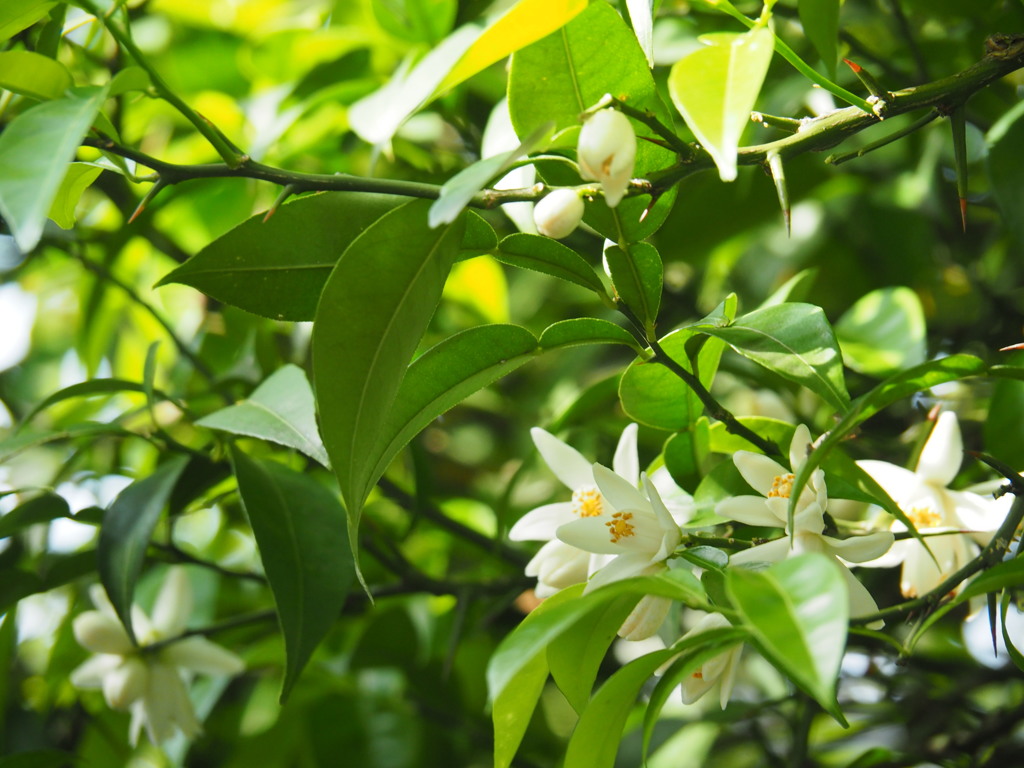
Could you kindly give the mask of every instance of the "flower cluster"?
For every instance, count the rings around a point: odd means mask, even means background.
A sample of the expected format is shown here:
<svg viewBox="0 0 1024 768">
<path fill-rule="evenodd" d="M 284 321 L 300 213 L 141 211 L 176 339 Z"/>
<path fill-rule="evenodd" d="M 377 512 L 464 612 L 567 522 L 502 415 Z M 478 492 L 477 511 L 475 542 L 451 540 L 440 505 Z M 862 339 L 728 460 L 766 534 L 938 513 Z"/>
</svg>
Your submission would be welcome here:
<svg viewBox="0 0 1024 768">
<path fill-rule="evenodd" d="M 152 619 L 135 605 L 132 610 L 132 624 L 141 645 L 135 646 L 120 622 L 102 587 L 94 585 L 89 595 L 97 609 L 79 614 L 73 623 L 73 630 L 78 643 L 95 655 L 71 672 L 71 682 L 78 688 L 101 688 L 109 706 L 117 710 L 127 710 L 131 712 L 130 742 L 135 745 L 143 727 L 152 743 L 159 744 L 180 731 L 189 739 L 199 734 L 201 726 L 188 695 L 183 671 L 215 675 L 236 675 L 245 668 L 240 658 L 200 636 L 187 637 L 151 650 L 149 646 L 180 636 L 184 631 L 192 610 L 192 597 L 187 575 L 182 568 L 171 568 L 154 605 Z"/>
</svg>

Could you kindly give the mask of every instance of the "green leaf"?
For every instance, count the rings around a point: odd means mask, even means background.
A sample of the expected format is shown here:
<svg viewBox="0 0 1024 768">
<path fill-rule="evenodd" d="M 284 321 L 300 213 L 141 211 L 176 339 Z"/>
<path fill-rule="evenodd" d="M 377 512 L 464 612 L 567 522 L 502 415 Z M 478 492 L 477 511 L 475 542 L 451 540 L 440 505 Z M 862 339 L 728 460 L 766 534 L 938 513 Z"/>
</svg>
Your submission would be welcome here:
<svg viewBox="0 0 1024 768">
<path fill-rule="evenodd" d="M 312 390 L 303 370 L 295 365 L 285 365 L 271 375 L 254 390 L 248 399 L 212 413 L 196 422 L 198 426 L 261 439 L 296 449 L 325 466 L 330 465 L 317 428 L 315 407 Z"/>
<path fill-rule="evenodd" d="M 69 167 L 53 200 L 48 215 L 58 226 L 64 229 L 70 229 L 76 224 L 75 210 L 84 192 L 98 177 L 103 169 L 97 166 L 80 163 L 72 163 Z"/>
<path fill-rule="evenodd" d="M 0 135 L 0 212 L 10 228 L 20 249 L 24 252 L 32 250 L 40 239 L 48 212 L 77 149 L 106 97 L 107 88 L 91 86 L 68 89 L 68 96 L 40 104 L 25 111 L 9 123 Z"/>
<path fill-rule="evenodd" d="M 1007 378 L 1001 378 L 995 381 L 984 427 L 984 441 L 985 451 L 996 458 L 1015 466 L 1024 454 L 1024 381 Z M 1019 352 L 1012 355 L 1015 362 L 1024 361 L 1024 354 Z"/>
<path fill-rule="evenodd" d="M 52 520 L 70 515 L 70 510 L 64 498 L 55 494 L 44 494 L 23 503 L 0 518 L 0 539 L 11 536 L 15 533 L 35 524 L 48 522 Z"/>
<path fill-rule="evenodd" d="M 704 416 L 698 416 L 691 426 L 672 435 L 666 442 L 663 449 L 663 454 L 666 467 L 679 485 L 685 489 L 692 489 L 697 486 L 706 473 L 710 447 L 709 420 Z"/>
<path fill-rule="evenodd" d="M 30 51 L 15 50 L 0 53 L 0 88 L 41 100 L 58 99 L 74 84 L 70 71 L 61 63 L 49 57 Z"/>
<path fill-rule="evenodd" d="M 68 555 L 56 555 L 48 554 L 41 557 L 38 563 L 38 572 L 30 572 L 16 568 L 3 570 L 3 577 L 0 581 L 0 613 L 7 612 L 21 600 L 30 595 L 46 592 L 96 571 L 97 557 L 96 550 L 88 550 Z"/>
<path fill-rule="evenodd" d="M 373 455 L 372 483 L 381 476 L 397 453 L 418 433 L 438 417 L 473 393 L 497 380 L 531 359 L 538 351 L 538 340 L 526 329 L 515 325 L 493 324 L 468 329 L 439 343 L 425 352 L 410 365 L 382 427 L 379 441 L 375 448 L 367 448 Z"/>
<path fill-rule="evenodd" d="M 517 676 L 515 685 L 508 686 L 494 701 L 492 711 L 494 734 L 494 768 L 509 768 L 512 762 L 538 702 L 548 676 L 548 669 L 545 652 L 540 651 L 521 668 Z"/>
<path fill-rule="evenodd" d="M 847 366 L 861 373 L 882 377 L 924 362 L 926 355 L 926 330 L 924 312 L 919 299 L 914 291 L 905 287 L 893 287 L 874 290 L 861 298 L 836 322 L 835 331 Z"/>
<path fill-rule="evenodd" d="M 354 567 L 347 536 L 345 512 L 335 496 L 312 478 L 274 462 L 251 459 L 232 445 L 231 456 L 244 509 L 250 521 L 276 605 L 286 649 L 286 667 L 280 698 L 283 704 L 315 649 L 337 620 L 354 579 Z"/>
<path fill-rule="evenodd" d="M 801 303 L 784 303 L 756 310 L 738 318 L 728 326 L 699 328 L 700 332 L 722 339 L 742 355 L 790 380 L 801 384 L 820 396 L 841 414 L 849 408 L 849 400 L 842 369 L 842 358 L 834 332 L 820 307 Z"/>
<path fill-rule="evenodd" d="M 623 623 L 638 603 L 635 596 L 622 596 L 592 611 L 559 636 L 558 641 L 550 644 L 547 649 L 547 663 L 554 681 L 575 711 L 582 714 L 588 703 L 602 661 Z"/>
<path fill-rule="evenodd" d="M 149 75 L 145 70 L 137 66 L 129 66 L 118 71 L 111 81 L 109 95 L 112 98 L 128 92 L 148 90 L 152 85 Z"/>
<path fill-rule="evenodd" d="M 101 436 L 131 437 L 136 435 L 120 427 L 108 424 L 89 422 L 83 422 L 71 425 L 65 429 L 61 429 L 41 432 L 23 433 L 0 442 L 0 463 L 4 462 L 26 450 L 51 443 L 79 438 L 88 438 L 94 441 Z"/>
<path fill-rule="evenodd" d="M 660 306 L 664 271 L 660 255 L 655 247 L 646 243 L 636 243 L 622 247 L 612 246 L 605 249 L 604 254 L 618 297 L 637 317 L 643 324 L 646 331 L 653 334 Z"/>
<path fill-rule="evenodd" d="M 582 715 L 574 730 L 568 746 L 563 768 L 612 768 L 628 715 L 634 706 L 641 687 L 659 667 L 675 655 L 675 649 L 667 649 L 640 657 L 621 668 L 601 687 Z"/>
<path fill-rule="evenodd" d="M 549 350 L 564 347 L 594 344 L 619 344 L 629 346 L 640 354 L 642 350 L 634 337 L 622 327 L 609 321 L 595 318 L 576 318 L 557 322 L 545 329 L 540 338 L 540 346 L 545 350 Z"/>
<path fill-rule="evenodd" d="M 567 246 L 553 239 L 538 235 L 516 233 L 502 239 L 494 256 L 497 260 L 512 266 L 533 270 L 559 278 L 591 290 L 601 296 L 607 296 L 604 286 L 592 267 L 583 257 Z"/>
<path fill-rule="evenodd" d="M 817 553 L 808 553 L 789 558 L 764 570 L 757 571 L 731 567 L 727 572 L 726 585 L 731 601 L 765 657 L 808 693 L 842 724 L 846 724 L 835 697 L 836 681 L 846 642 L 848 618 L 848 601 L 846 585 L 838 563 L 828 556 Z"/>
<path fill-rule="evenodd" d="M 455 19 L 457 8 L 457 0 L 381 0 L 370 5 L 374 16 L 383 29 L 401 39 L 419 43 L 435 44 L 450 32 Z"/>
<path fill-rule="evenodd" d="M 106 511 L 100 532 L 97 551 L 99 576 L 110 600 L 133 642 L 135 637 L 131 621 L 131 609 L 135 587 L 154 528 L 188 460 L 186 456 L 175 456 L 156 468 L 152 474 L 131 484 L 122 491 Z"/>
<path fill-rule="evenodd" d="M 668 84 L 671 99 L 702 146 L 713 157 L 723 182 L 736 179 L 736 155 L 743 131 L 748 124 L 771 60 L 774 47 L 774 34 L 766 27 L 757 27 L 745 33 L 718 33 L 702 37 L 705 47 L 697 49 L 673 65 L 669 75 Z"/>
<path fill-rule="evenodd" d="M 348 510 L 350 540 L 355 548 L 359 518 L 364 500 L 377 479 L 376 468 L 405 371 L 437 305 L 446 278 L 455 259 L 462 236 L 462 224 L 431 230 L 426 219 L 430 201 L 416 200 L 390 212 L 368 227 L 345 251 L 327 281 L 318 306 L 312 339 L 313 379 L 323 440 Z"/>
<path fill-rule="evenodd" d="M 1024 206 L 1024 158 L 1019 150 L 1024 143 L 1024 101 L 1006 113 L 987 134 L 988 151 L 986 159 L 987 169 L 993 193 L 1006 225 L 1013 234 L 1019 247 L 1024 245 L 1024 218 L 1019 215 Z"/>
<path fill-rule="evenodd" d="M 518 136 L 526 136 L 548 120 L 555 120 L 556 132 L 581 124 L 580 114 L 610 93 L 627 101 L 633 108 L 651 110 L 665 126 L 672 126 L 672 116 L 660 99 L 645 56 L 633 33 L 610 4 L 592 3 L 569 23 L 556 32 L 513 55 L 508 87 L 510 116 Z M 587 205 L 585 221 L 606 237 L 618 243 L 641 241 L 659 228 L 671 209 L 676 195 L 674 186 L 641 218 L 651 201 L 648 195 L 626 198 L 614 209 L 608 209 L 602 199 Z M 641 177 L 674 164 L 675 153 L 643 138 L 658 139 L 646 125 L 633 122 L 639 139 L 633 176 Z M 579 176 L 559 164 L 542 169 L 543 176 L 554 185 L 579 184 Z"/>
<path fill-rule="evenodd" d="M 806 34 L 821 58 L 829 78 L 835 80 L 838 57 L 838 32 L 841 0 L 798 0 L 798 9 L 800 20 Z"/>
<path fill-rule="evenodd" d="M 17 2 L 7 2 L 0 4 L 0 42 L 6 41 L 15 35 L 43 18 L 57 3 L 50 0 L 21 0 Z"/>
<path fill-rule="evenodd" d="M 80 760 L 73 754 L 57 750 L 44 749 L 19 752 L 0 758 L 0 768 L 64 768 L 68 766 L 81 764 Z"/>
<path fill-rule="evenodd" d="M 69 386 L 47 397 L 33 408 L 20 422 L 20 426 L 27 424 L 37 415 L 44 410 L 57 403 L 76 397 L 85 397 L 122 392 L 131 392 L 142 393 L 146 390 L 141 383 L 122 379 L 109 378 L 111 379 L 92 379 Z M 153 393 L 165 399 L 171 399 L 167 394 L 156 391 Z"/>
</svg>

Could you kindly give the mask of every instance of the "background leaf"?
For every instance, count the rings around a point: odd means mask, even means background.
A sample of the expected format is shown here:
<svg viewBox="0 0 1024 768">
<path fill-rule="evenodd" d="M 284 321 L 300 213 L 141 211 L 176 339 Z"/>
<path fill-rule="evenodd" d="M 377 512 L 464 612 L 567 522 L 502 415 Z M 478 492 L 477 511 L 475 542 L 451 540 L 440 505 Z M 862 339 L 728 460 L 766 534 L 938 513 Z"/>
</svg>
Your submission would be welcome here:
<svg viewBox="0 0 1024 768">
<path fill-rule="evenodd" d="M 286 646 L 287 662 L 280 698 L 283 704 L 315 649 L 336 621 L 354 580 L 354 567 L 347 538 L 345 512 L 335 497 L 312 478 L 274 462 L 252 459 L 233 446 L 231 455 L 244 508 L 252 526 L 266 574 L 273 594 Z"/>
<path fill-rule="evenodd" d="M 798 10 L 801 23 L 808 38 L 814 46 L 821 58 L 829 79 L 834 80 L 838 61 L 838 34 L 841 0 L 798 0 Z"/>
<path fill-rule="evenodd" d="M 861 373 L 877 376 L 886 376 L 924 362 L 926 354 L 926 330 L 924 312 L 917 294 L 907 287 L 880 288 L 863 296 L 836 322 L 835 331 L 847 366 Z"/>
<path fill-rule="evenodd" d="M 544 236 L 522 233 L 515 233 L 502 239 L 495 254 L 495 258 L 506 264 L 547 274 L 589 289 L 601 296 L 607 295 L 604 286 L 592 267 L 584 258 L 567 246 L 555 240 Z"/>
<path fill-rule="evenodd" d="M 61 63 L 49 57 L 31 51 L 13 50 L 0 53 L 0 87 L 36 99 L 56 99 L 62 97 L 65 91 L 73 86 L 73 79 L 69 70 Z"/>
</svg>

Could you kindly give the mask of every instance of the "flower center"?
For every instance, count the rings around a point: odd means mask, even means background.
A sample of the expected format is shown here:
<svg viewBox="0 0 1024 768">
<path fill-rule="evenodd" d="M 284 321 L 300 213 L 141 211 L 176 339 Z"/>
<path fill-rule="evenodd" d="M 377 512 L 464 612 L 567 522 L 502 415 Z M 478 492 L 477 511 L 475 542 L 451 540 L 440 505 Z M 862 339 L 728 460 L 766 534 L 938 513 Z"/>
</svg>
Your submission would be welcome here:
<svg viewBox="0 0 1024 768">
<path fill-rule="evenodd" d="M 942 525 L 942 517 L 927 505 L 922 507 L 913 507 L 907 515 L 917 529 L 938 527 Z"/>
<path fill-rule="evenodd" d="M 573 493 L 572 498 L 572 511 L 580 518 L 601 516 L 603 509 L 603 499 L 601 493 L 593 486 L 576 489 Z"/>
<path fill-rule="evenodd" d="M 626 512 L 616 512 L 612 515 L 612 519 L 604 524 L 610 529 L 612 543 L 618 543 L 621 539 L 633 537 L 635 528 L 634 525 L 628 522 L 633 517 L 632 513 Z"/>
<path fill-rule="evenodd" d="M 794 478 L 794 474 L 789 473 L 777 476 L 773 479 L 771 487 L 767 495 L 768 498 L 789 498 L 791 494 Z"/>
<path fill-rule="evenodd" d="M 692 678 L 699 680 L 703 680 L 703 673 L 701 668 L 699 668 L 692 673 Z"/>
</svg>

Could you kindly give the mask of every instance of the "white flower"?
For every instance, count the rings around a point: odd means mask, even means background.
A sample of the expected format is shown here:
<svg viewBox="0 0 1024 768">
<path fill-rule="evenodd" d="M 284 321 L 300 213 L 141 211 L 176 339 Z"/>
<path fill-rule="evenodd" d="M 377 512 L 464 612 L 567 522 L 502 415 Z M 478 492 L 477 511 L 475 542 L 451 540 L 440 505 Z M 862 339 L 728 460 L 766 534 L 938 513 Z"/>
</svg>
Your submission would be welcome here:
<svg viewBox="0 0 1024 768">
<path fill-rule="evenodd" d="M 536 203 L 533 213 L 534 222 L 540 234 L 557 239 L 566 237 L 576 229 L 583 217 L 585 208 L 583 200 L 575 190 L 564 188 L 553 191 Z"/>
<path fill-rule="evenodd" d="M 582 178 L 601 182 L 604 192 L 605 201 L 610 208 L 616 207 L 623 197 L 632 177 L 636 151 L 636 138 L 632 125 L 627 117 L 614 109 L 603 109 L 590 116 L 581 128 L 577 149 L 579 165 Z"/>
<path fill-rule="evenodd" d="M 824 535 L 824 514 L 828 502 L 823 470 L 813 471 L 810 481 L 802 491 L 794 512 L 794 528 L 792 540 L 788 536 L 730 555 L 730 564 L 739 565 L 757 562 L 776 562 L 804 552 L 820 552 L 833 558 L 840 566 L 849 591 L 850 616 L 858 617 L 877 612 L 877 604 L 869 592 L 852 574 L 843 562 L 859 563 L 877 558 L 891 547 L 894 537 L 888 531 L 841 539 Z M 742 496 L 725 499 L 716 506 L 716 513 L 729 519 L 755 526 L 787 527 L 787 512 L 795 474 L 764 455 L 738 450 L 734 455 L 734 463 L 748 484 L 763 496 Z M 797 471 L 806 459 L 811 444 L 809 430 L 801 424 L 795 431 L 790 447 L 790 465 Z"/>
<path fill-rule="evenodd" d="M 599 561 L 589 553 L 559 541 L 555 533 L 560 526 L 582 517 L 597 517 L 605 513 L 608 506 L 595 482 L 592 464 L 573 448 L 541 428 L 532 428 L 531 436 L 540 454 L 554 474 L 572 493 L 571 501 L 548 504 L 530 511 L 514 524 L 509 533 L 509 538 L 514 541 L 537 540 L 546 542 L 526 567 L 526 575 L 538 577 L 537 597 L 546 597 L 566 587 L 585 581 L 590 572 L 598 567 Z M 637 452 L 637 424 L 630 424 L 622 433 L 614 456 L 613 467 L 618 474 L 635 484 L 639 476 L 639 462 Z"/>
<path fill-rule="evenodd" d="M 701 664 L 681 685 L 682 700 L 684 704 L 692 704 L 706 694 L 715 684 L 720 682 L 719 697 L 721 708 L 725 709 L 730 698 L 738 665 L 742 650 L 742 644 L 738 643 Z M 712 613 L 705 615 L 694 627 L 683 636 L 681 640 L 715 629 L 731 627 L 730 622 L 720 614 Z"/>
<path fill-rule="evenodd" d="M 132 609 L 132 621 L 140 646 L 133 645 L 102 588 L 95 584 L 89 594 L 98 610 L 83 612 L 73 622 L 74 635 L 82 646 L 96 654 L 71 672 L 71 682 L 78 688 L 101 688 L 111 708 L 131 711 L 130 739 L 134 746 L 143 726 L 154 745 L 166 741 L 179 729 L 188 739 L 196 736 L 202 729 L 191 704 L 181 670 L 210 674 L 238 675 L 244 668 L 243 662 L 232 653 L 200 636 L 188 637 L 154 651 L 147 651 L 146 646 L 180 635 L 185 629 L 192 607 L 191 592 L 185 570 L 171 567 L 154 606 L 152 621 L 135 605 Z"/>
<path fill-rule="evenodd" d="M 935 561 L 918 540 L 911 538 L 897 541 L 887 555 L 863 564 L 874 567 L 902 565 L 900 588 L 905 597 L 915 597 L 929 592 L 971 559 L 978 549 L 974 541 L 983 544 L 988 542 L 1005 517 L 1010 496 L 1000 500 L 984 498 L 974 493 L 949 490 L 947 486 L 958 473 L 962 459 L 963 443 L 956 415 L 949 410 L 940 414 L 913 471 L 883 461 L 867 460 L 858 462 L 889 494 L 921 533 L 946 533 L 926 538 Z M 905 531 L 906 527 L 898 521 L 893 521 L 892 531 Z"/>
</svg>

